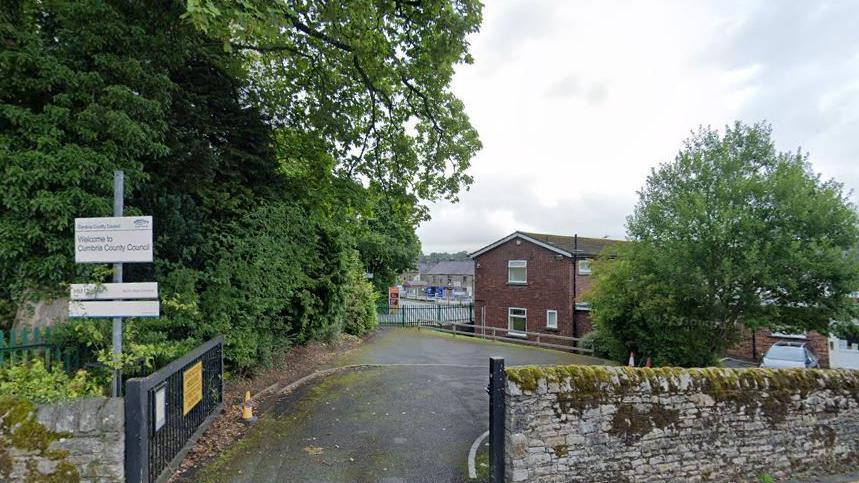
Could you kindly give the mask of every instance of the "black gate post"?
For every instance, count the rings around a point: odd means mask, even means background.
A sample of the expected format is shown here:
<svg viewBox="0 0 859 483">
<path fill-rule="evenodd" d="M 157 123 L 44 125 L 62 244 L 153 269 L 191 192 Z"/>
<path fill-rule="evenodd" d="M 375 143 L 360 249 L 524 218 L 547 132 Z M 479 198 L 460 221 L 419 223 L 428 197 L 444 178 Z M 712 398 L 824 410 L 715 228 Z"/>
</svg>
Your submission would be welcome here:
<svg viewBox="0 0 859 483">
<path fill-rule="evenodd" d="M 504 442 L 505 438 L 505 394 L 506 378 L 504 358 L 500 357 L 490 357 L 490 382 L 489 386 L 490 406 L 489 419 L 490 433 L 489 437 L 490 465 L 490 481 L 498 483 L 503 482 L 505 478 Z"/>
<path fill-rule="evenodd" d="M 130 379 L 126 382 L 125 401 L 125 472 L 126 482 L 132 483 L 149 481 L 148 466 L 149 457 L 148 452 L 148 427 L 147 394 L 140 379 Z"/>
</svg>

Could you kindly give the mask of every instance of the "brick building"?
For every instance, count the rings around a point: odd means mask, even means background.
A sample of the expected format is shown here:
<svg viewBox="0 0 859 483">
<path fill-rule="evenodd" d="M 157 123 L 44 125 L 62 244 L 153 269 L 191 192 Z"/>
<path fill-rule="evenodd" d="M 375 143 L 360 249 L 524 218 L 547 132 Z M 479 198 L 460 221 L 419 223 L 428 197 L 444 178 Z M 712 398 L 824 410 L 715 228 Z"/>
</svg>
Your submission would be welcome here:
<svg viewBox="0 0 859 483">
<path fill-rule="evenodd" d="M 580 337 L 590 330 L 589 306 L 581 296 L 590 286 L 590 260 L 604 253 L 606 249 L 621 242 L 617 240 L 541 234 L 518 231 L 470 254 L 474 262 L 474 298 L 476 323 L 508 329 L 513 337 L 522 332 L 535 332 Z"/>
<path fill-rule="evenodd" d="M 443 289 L 443 294 L 447 296 L 471 296 L 473 292 L 474 264 L 473 260 L 459 260 L 455 261 L 441 261 L 431 266 L 422 274 L 422 278 L 426 281 L 429 286 Z"/>
<path fill-rule="evenodd" d="M 752 336 L 751 331 L 745 330 L 741 340 L 738 344 L 727 350 L 727 356 L 759 363 L 772 345 L 779 341 L 803 342 L 808 344 L 819 358 L 822 367 L 829 367 L 829 338 L 815 331 L 799 334 L 790 334 L 775 332 L 765 329 L 760 329 Z"/>
</svg>

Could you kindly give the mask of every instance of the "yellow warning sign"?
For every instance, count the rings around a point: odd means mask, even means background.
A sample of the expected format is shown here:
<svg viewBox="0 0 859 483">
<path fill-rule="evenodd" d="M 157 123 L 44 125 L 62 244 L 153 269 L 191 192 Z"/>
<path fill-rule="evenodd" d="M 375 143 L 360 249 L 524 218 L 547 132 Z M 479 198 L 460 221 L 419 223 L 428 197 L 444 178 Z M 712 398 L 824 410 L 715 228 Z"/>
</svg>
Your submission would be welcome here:
<svg viewBox="0 0 859 483">
<path fill-rule="evenodd" d="M 188 414 L 202 399 L 202 391 L 203 387 L 202 380 L 202 360 L 183 372 L 183 416 Z"/>
</svg>

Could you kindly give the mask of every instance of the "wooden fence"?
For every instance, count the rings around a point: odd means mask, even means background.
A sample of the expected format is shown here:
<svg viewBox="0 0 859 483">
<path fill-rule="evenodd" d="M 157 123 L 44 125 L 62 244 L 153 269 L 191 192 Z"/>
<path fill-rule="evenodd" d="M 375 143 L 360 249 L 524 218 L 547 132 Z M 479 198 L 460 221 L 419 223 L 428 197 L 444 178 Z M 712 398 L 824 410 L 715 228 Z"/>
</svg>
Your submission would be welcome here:
<svg viewBox="0 0 859 483">
<path fill-rule="evenodd" d="M 444 323 L 439 327 L 431 327 L 431 329 L 454 334 L 515 343 L 589 354 L 593 353 L 593 349 L 581 347 L 582 338 L 577 338 L 544 333 L 512 331 L 507 328 L 503 328 L 473 324 L 451 323 Z"/>
</svg>

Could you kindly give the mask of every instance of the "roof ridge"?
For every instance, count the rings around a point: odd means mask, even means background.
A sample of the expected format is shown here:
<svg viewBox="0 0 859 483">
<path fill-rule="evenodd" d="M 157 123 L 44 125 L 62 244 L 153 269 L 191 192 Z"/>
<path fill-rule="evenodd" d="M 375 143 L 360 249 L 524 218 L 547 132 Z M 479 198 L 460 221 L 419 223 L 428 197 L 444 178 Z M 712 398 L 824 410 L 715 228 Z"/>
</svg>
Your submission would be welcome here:
<svg viewBox="0 0 859 483">
<path fill-rule="evenodd" d="M 616 238 L 610 238 L 607 236 L 604 237 L 586 236 L 576 234 L 570 235 L 564 235 L 548 233 L 534 232 L 522 231 L 518 231 L 518 233 L 531 236 L 533 235 L 542 236 L 574 238 L 596 240 L 621 241 L 625 241 L 627 240 Z"/>
</svg>

